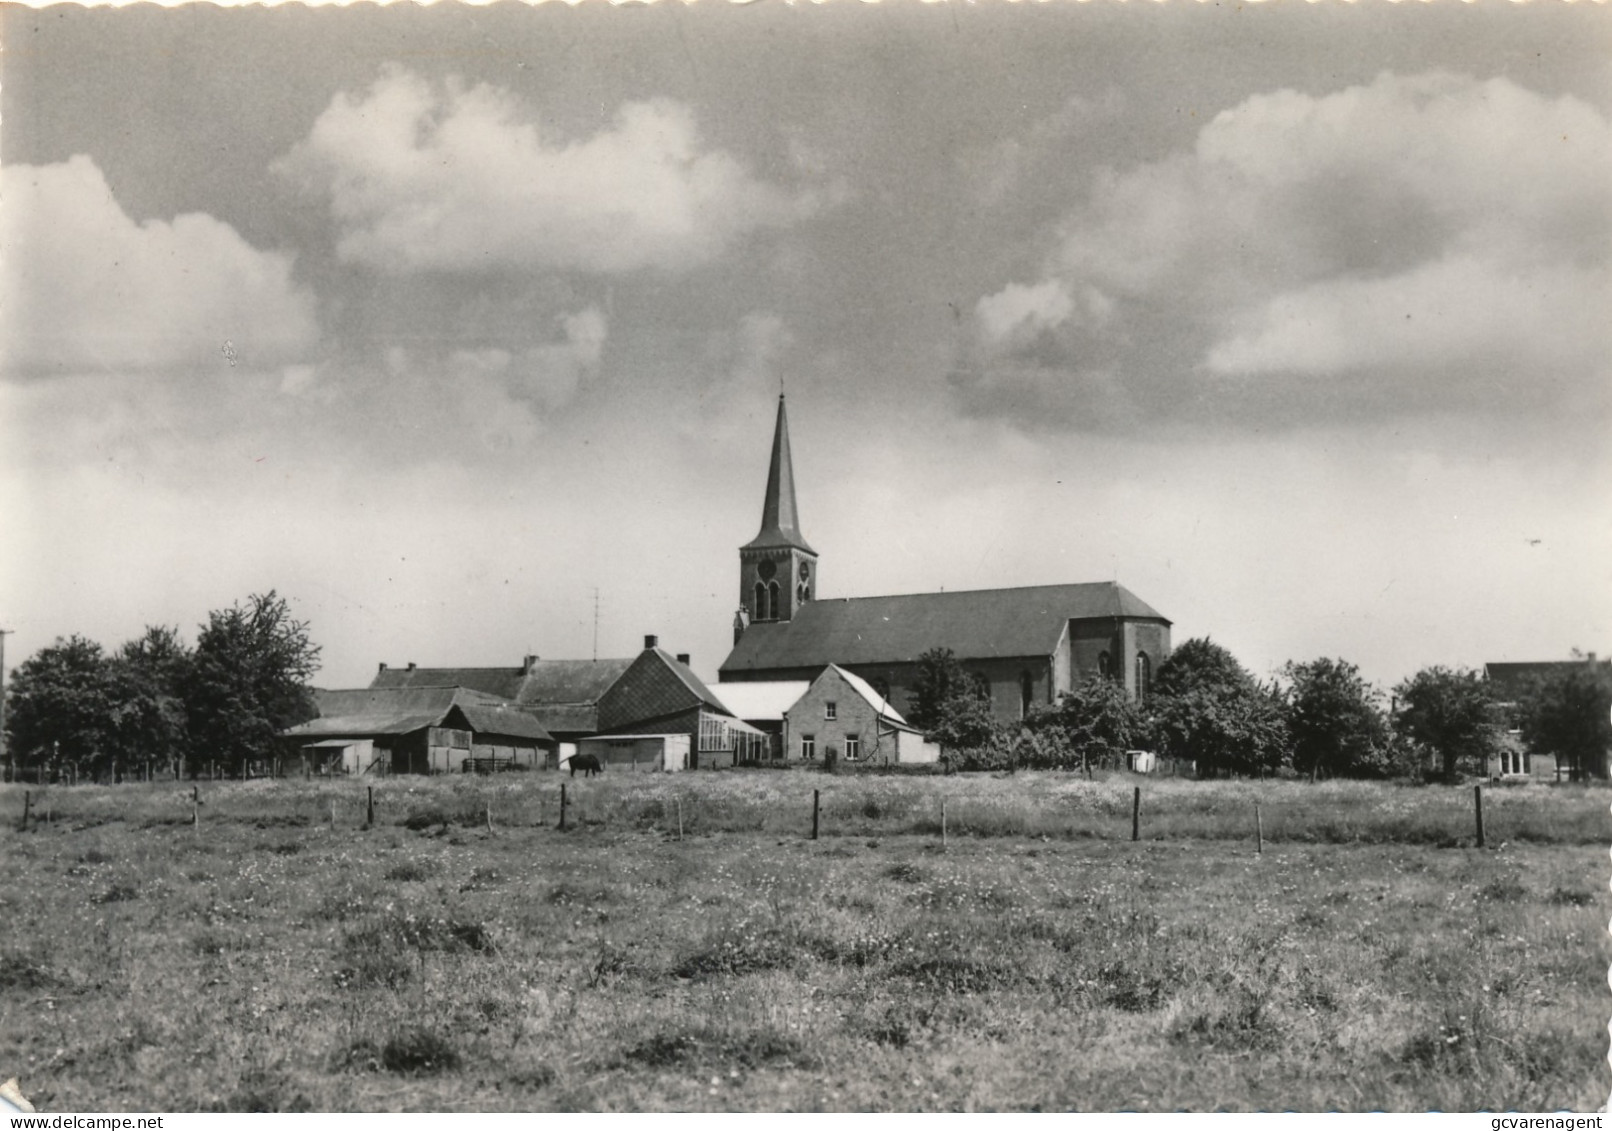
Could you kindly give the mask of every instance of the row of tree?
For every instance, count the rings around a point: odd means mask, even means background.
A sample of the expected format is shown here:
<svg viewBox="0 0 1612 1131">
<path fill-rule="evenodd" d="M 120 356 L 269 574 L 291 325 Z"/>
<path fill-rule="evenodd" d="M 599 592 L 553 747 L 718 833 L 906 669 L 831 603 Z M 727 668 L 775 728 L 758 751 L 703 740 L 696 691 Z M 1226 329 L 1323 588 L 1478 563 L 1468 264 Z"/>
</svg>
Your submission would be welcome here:
<svg viewBox="0 0 1612 1131">
<path fill-rule="evenodd" d="M 1118 763 L 1128 750 L 1143 749 L 1195 763 L 1200 776 L 1294 773 L 1310 777 L 1425 777 L 1477 773 L 1508 744 L 1519 740 L 1530 752 L 1553 755 L 1574 781 L 1600 768 L 1612 743 L 1612 674 L 1606 664 L 1564 664 L 1505 698 L 1479 671 L 1433 666 L 1420 671 L 1384 694 L 1364 679 L 1355 665 L 1331 657 L 1286 665 L 1275 679 L 1264 683 L 1250 674 L 1229 651 L 1205 637 L 1184 642 L 1160 665 L 1144 702 L 1137 702 L 1117 680 L 1093 678 L 1026 716 L 1022 723 L 1007 727 L 993 717 L 988 688 L 967 672 L 948 649 L 923 655 L 909 717 L 964 768 L 1066 768 Z"/>
<path fill-rule="evenodd" d="M 307 624 L 294 618 L 286 600 L 272 591 L 208 614 L 193 649 L 186 646 L 175 627 L 154 626 L 110 654 L 94 641 L 76 635 L 58 640 L 18 666 L 7 688 L 5 730 L 11 767 L 33 777 L 118 776 L 148 765 L 193 774 L 212 762 L 234 774 L 273 756 L 275 733 L 316 715 L 307 681 L 318 668 L 319 647 L 310 642 Z"/>
</svg>

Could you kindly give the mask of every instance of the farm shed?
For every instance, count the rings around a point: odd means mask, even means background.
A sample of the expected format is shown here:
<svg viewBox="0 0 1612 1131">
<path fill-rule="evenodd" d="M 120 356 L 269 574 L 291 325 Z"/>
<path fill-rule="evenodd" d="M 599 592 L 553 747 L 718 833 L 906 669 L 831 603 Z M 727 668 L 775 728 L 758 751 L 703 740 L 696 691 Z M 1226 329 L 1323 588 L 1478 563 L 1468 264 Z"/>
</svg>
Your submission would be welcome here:
<svg viewBox="0 0 1612 1131">
<path fill-rule="evenodd" d="M 324 690 L 315 694 L 320 717 L 282 732 L 282 738 L 303 752 L 335 749 L 323 743 L 340 742 L 351 744 L 341 760 L 342 772 L 362 774 L 462 772 L 473 769 L 531 768 L 541 765 L 556 743 L 536 718 L 510 701 L 461 687 Z"/>
<path fill-rule="evenodd" d="M 810 684 L 806 693 L 786 712 L 785 745 L 789 760 L 810 761 L 823 758 L 831 746 L 845 761 L 884 764 L 936 763 L 940 758 L 939 745 L 926 741 L 865 679 L 831 663 Z"/>
<path fill-rule="evenodd" d="M 594 755 L 608 771 L 644 772 L 679 772 L 689 768 L 690 736 L 686 733 L 596 736 L 579 739 L 576 753 Z"/>
<path fill-rule="evenodd" d="M 598 705 L 601 698 L 632 664 L 632 657 L 585 660 L 547 660 L 528 654 L 519 666 L 454 668 L 422 668 L 412 663 L 400 668 L 381 663 L 370 689 L 461 687 L 511 701 L 533 715 L 559 744 L 573 746 L 578 738 L 598 732 Z"/>
</svg>

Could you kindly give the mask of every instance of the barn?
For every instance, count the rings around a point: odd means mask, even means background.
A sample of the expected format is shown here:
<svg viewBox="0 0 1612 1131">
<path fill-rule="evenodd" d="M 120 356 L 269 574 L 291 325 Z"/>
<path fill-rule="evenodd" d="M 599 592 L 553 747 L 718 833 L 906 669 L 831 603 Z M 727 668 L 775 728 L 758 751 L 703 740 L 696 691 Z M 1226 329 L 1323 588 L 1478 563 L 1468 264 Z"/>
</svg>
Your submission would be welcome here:
<svg viewBox="0 0 1612 1131">
<path fill-rule="evenodd" d="M 295 749 L 309 768 L 325 772 L 352 774 L 422 774 L 541 767 L 555 747 L 555 741 L 534 715 L 505 699 L 462 687 L 412 687 L 317 691 L 318 718 L 281 732 L 282 740 Z"/>
</svg>

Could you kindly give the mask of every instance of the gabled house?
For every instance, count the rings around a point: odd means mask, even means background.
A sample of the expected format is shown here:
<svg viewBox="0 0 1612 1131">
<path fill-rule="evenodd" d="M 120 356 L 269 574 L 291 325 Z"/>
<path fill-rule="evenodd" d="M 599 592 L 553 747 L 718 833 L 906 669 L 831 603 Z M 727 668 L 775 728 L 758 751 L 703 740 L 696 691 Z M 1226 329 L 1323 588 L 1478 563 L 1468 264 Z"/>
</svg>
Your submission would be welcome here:
<svg viewBox="0 0 1612 1131">
<path fill-rule="evenodd" d="M 785 746 L 789 760 L 809 762 L 825 760 L 830 750 L 846 762 L 886 765 L 937 762 L 940 757 L 939 745 L 926 741 L 866 679 L 831 663 L 812 681 L 802 697 L 787 710 L 785 724 Z"/>
<path fill-rule="evenodd" d="M 599 734 L 605 736 L 684 734 L 690 739 L 689 769 L 721 768 L 756 759 L 766 745 L 766 736 L 758 729 L 736 718 L 722 701 L 692 671 L 685 657 L 674 656 L 659 648 L 656 636 L 645 636 L 645 648 L 598 702 Z"/>
<path fill-rule="evenodd" d="M 350 774 L 452 773 L 471 769 L 532 768 L 543 765 L 557 744 L 535 716 L 511 701 L 468 688 L 453 686 L 316 691 L 315 696 L 319 717 L 281 732 L 282 739 L 299 750 L 311 769 Z"/>
</svg>

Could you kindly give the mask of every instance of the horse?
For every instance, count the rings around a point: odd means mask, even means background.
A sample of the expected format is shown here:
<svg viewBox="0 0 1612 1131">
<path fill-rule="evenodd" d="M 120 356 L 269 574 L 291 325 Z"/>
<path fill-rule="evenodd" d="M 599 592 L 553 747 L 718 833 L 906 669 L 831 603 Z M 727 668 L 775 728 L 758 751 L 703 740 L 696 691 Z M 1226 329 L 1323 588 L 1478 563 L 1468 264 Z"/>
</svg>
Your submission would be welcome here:
<svg viewBox="0 0 1612 1131">
<path fill-rule="evenodd" d="M 568 759 L 571 774 L 573 778 L 579 768 L 583 771 L 586 778 L 602 773 L 602 766 L 598 757 L 592 754 L 577 754 Z"/>
</svg>

